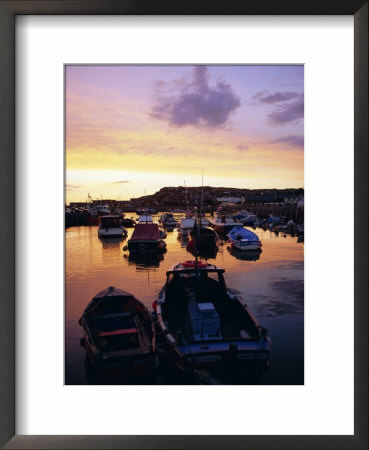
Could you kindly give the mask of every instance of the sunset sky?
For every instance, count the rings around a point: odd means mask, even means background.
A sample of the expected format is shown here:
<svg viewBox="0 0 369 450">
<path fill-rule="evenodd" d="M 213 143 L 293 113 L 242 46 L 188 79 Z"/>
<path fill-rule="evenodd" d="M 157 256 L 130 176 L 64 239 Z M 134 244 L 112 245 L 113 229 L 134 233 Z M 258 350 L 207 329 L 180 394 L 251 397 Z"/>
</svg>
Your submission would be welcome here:
<svg viewBox="0 0 369 450">
<path fill-rule="evenodd" d="M 86 201 L 88 193 L 94 198 L 127 199 L 153 193 L 165 186 L 179 186 L 186 182 L 186 186 L 200 186 L 202 168 L 204 172 L 204 185 L 249 188 L 271 188 L 304 187 L 304 66 L 78 66 L 66 66 L 66 201 Z"/>
</svg>

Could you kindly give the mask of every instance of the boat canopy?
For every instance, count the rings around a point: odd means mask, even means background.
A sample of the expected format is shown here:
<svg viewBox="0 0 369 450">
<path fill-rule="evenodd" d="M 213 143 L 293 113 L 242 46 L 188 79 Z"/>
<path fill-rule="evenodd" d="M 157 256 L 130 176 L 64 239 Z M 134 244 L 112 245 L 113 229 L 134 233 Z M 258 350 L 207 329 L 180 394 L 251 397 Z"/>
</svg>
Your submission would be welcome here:
<svg viewBox="0 0 369 450">
<path fill-rule="evenodd" d="M 160 232 L 159 228 L 157 224 L 147 223 L 149 224 L 136 224 L 134 231 L 130 240 L 159 240 L 160 238 Z"/>
</svg>

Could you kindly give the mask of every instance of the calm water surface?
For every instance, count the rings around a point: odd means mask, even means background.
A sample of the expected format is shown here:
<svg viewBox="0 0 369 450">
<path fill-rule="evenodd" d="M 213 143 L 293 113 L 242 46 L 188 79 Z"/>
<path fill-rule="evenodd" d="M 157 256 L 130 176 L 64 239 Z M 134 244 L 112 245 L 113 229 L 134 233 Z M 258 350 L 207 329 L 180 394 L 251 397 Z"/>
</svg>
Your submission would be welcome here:
<svg viewBox="0 0 369 450">
<path fill-rule="evenodd" d="M 272 231 L 260 229 L 253 230 L 261 238 L 263 251 L 256 260 L 246 260 L 244 253 L 231 251 L 229 244 L 220 242 L 219 251 L 215 258 L 209 259 L 210 263 L 225 268 L 226 285 L 243 298 L 261 324 L 268 329 L 268 334 L 272 340 L 271 368 L 263 374 L 261 378 L 251 384 L 304 384 L 304 271 L 303 244 L 298 242 L 296 237 L 281 233 L 277 235 Z M 97 227 L 74 227 L 66 230 L 66 248 L 65 351 L 65 384 L 88 384 L 84 367 L 85 351 L 81 346 L 82 330 L 77 322 L 85 307 L 94 295 L 108 286 L 114 286 L 128 291 L 152 309 L 151 305 L 166 280 L 166 271 L 172 264 L 192 258 L 179 238 L 176 230 L 167 234 L 167 252 L 158 259 L 132 261 L 129 256 L 129 251 L 122 251 L 134 229 L 129 229 L 128 238 L 103 240 L 97 237 Z M 188 380 L 180 380 L 177 373 L 167 372 L 157 377 L 156 382 L 162 384 L 189 384 Z M 249 384 L 246 379 L 241 381 L 237 378 L 233 381 L 237 384 Z"/>
</svg>

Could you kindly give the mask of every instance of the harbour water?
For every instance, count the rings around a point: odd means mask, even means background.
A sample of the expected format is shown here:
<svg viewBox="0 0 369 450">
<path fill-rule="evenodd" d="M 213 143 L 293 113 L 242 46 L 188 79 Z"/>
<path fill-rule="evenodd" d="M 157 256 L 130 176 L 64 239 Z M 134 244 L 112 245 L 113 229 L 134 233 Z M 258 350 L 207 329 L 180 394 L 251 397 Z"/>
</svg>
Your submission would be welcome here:
<svg viewBox="0 0 369 450">
<path fill-rule="evenodd" d="M 240 378 L 239 374 L 234 374 L 227 383 L 242 384 L 297 385 L 304 383 L 304 268 L 303 243 L 299 242 L 297 237 L 258 228 L 254 231 L 262 242 L 262 252 L 250 256 L 245 252 L 231 250 L 229 244 L 221 241 L 216 257 L 207 260 L 211 263 L 224 268 L 227 286 L 243 298 L 262 326 L 266 327 L 272 342 L 271 367 L 256 379 Z M 94 295 L 108 286 L 115 286 L 131 293 L 152 311 L 152 303 L 165 282 L 166 271 L 172 264 L 194 258 L 186 251 L 185 242 L 180 239 L 176 230 L 167 233 L 167 251 L 159 257 L 143 258 L 132 260 L 128 251 L 122 250 L 134 229 L 128 229 L 128 237 L 124 239 L 98 239 L 97 226 L 81 226 L 66 229 L 66 253 L 65 270 L 66 274 L 65 297 L 65 384 L 72 385 L 88 384 L 89 380 L 85 372 L 85 349 L 81 346 L 82 330 L 77 322 L 85 307 Z M 174 369 L 159 365 L 156 376 L 152 383 L 165 384 L 188 384 L 205 382 L 209 380 L 188 380 L 180 377 Z"/>
</svg>

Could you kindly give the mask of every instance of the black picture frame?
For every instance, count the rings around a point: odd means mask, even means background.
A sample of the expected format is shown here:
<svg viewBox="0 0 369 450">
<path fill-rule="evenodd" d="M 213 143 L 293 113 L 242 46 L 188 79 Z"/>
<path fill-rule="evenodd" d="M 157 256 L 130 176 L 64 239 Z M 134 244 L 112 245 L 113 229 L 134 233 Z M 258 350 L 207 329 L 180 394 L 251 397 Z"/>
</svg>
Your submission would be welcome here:
<svg viewBox="0 0 369 450">
<path fill-rule="evenodd" d="M 2 209 L 0 220 L 0 336 L 0 444 L 7 449 L 49 449 L 53 448 L 78 449 L 232 449 L 368 449 L 368 0 L 186 0 L 40 0 L 16 0 L 0 1 L 0 194 Z M 355 335 L 354 392 L 354 435 L 344 436 L 190 436 L 27 436 L 15 436 L 15 299 L 16 287 L 15 270 L 15 196 L 16 192 L 15 165 L 15 16 L 22 14 L 94 14 L 99 15 L 110 14 L 167 15 L 171 14 L 208 15 L 354 15 L 355 102 L 354 159 L 355 170 L 354 229 L 355 233 L 354 280 L 354 331 Z M 344 359 L 337 364 L 345 364 Z"/>
</svg>

